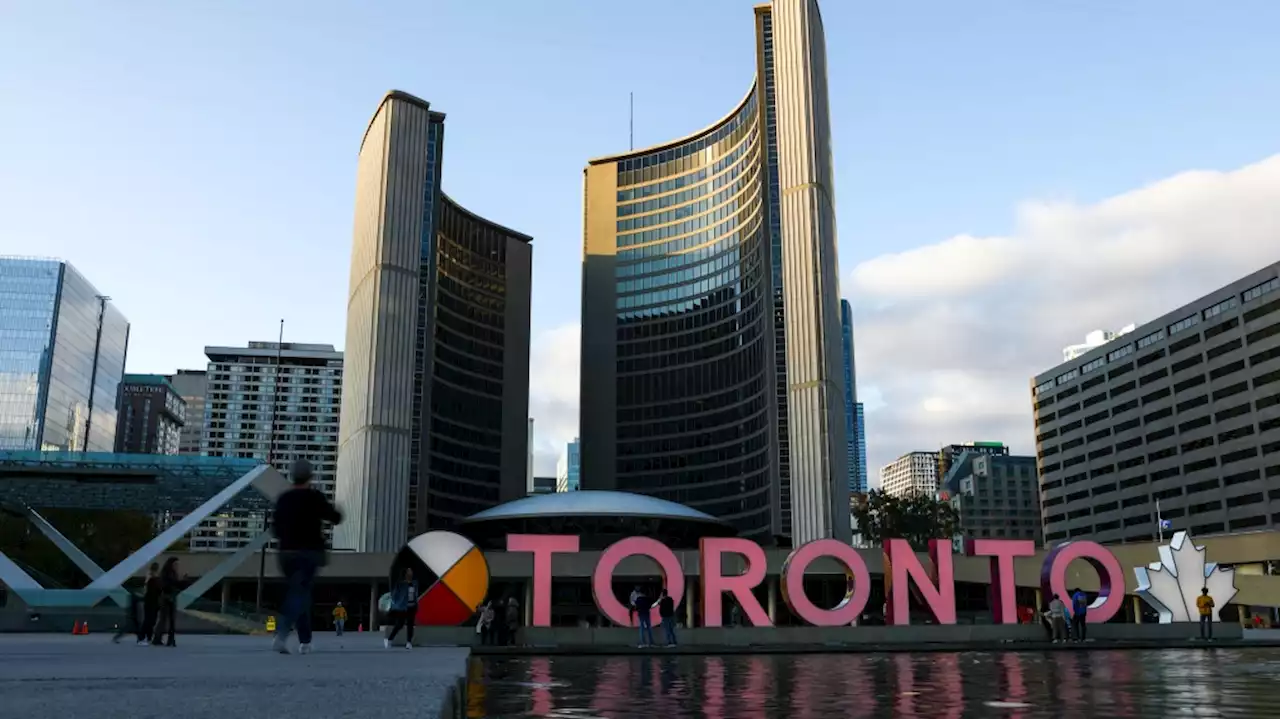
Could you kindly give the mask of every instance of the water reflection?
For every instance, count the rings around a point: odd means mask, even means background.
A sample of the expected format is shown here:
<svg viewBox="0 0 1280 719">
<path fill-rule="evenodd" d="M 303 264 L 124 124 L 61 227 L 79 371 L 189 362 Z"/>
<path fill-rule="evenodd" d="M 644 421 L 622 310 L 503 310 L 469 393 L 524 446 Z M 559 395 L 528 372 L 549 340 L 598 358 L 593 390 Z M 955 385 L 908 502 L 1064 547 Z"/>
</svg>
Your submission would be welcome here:
<svg viewBox="0 0 1280 719">
<path fill-rule="evenodd" d="M 1280 671 L 1280 650 L 1264 649 L 1199 650 L 859 655 L 855 654 L 734 656 L 480 658 L 472 662 L 468 707 L 469 717 L 658 718 L 742 719 L 848 717 L 961 718 L 986 716 L 1031 719 L 1046 717 L 1263 717 L 1276 715 L 1269 688 Z"/>
</svg>

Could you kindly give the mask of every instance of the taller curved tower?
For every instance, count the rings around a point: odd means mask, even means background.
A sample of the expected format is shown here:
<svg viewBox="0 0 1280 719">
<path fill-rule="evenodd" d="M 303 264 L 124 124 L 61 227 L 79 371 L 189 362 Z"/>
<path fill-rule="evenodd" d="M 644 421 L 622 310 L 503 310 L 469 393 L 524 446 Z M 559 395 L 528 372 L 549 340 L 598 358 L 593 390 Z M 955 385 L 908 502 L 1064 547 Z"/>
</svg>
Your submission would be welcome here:
<svg viewBox="0 0 1280 719">
<path fill-rule="evenodd" d="M 747 95 L 722 121 L 670 143 L 590 161 L 585 171 L 583 325 L 580 434 L 582 487 L 640 492 L 680 502 L 733 522 L 745 537 L 798 543 L 821 537 L 849 538 L 843 367 L 824 40 L 817 0 L 779 0 L 755 8 L 757 74 Z"/>
<path fill-rule="evenodd" d="M 531 269 L 531 238 L 468 212 L 441 191 L 444 115 L 412 95 L 393 90 L 383 99 L 368 126 L 359 155 L 335 498 L 347 517 L 335 531 L 335 547 L 371 552 L 394 552 L 413 534 L 444 527 L 496 504 L 525 496 L 526 481 Z"/>
</svg>

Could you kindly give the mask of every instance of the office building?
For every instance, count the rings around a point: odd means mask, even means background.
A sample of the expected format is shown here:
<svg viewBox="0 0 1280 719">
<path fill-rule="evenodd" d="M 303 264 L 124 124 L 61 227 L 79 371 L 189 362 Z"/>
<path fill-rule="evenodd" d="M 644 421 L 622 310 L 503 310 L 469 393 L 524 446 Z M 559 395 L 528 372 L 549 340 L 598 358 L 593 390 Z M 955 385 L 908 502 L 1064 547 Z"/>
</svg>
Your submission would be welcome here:
<svg viewBox="0 0 1280 719">
<path fill-rule="evenodd" d="M 1135 331 L 1136 325 L 1131 324 L 1118 331 L 1096 330 L 1086 334 L 1085 343 L 1067 346 L 1063 350 L 1063 362 L 1069 362 L 1123 335 Z"/>
<path fill-rule="evenodd" d="M 854 434 L 856 445 L 856 464 L 854 468 L 854 480 L 858 493 L 865 494 L 869 489 L 869 477 L 867 465 L 866 432 L 864 404 L 859 402 L 855 404 L 855 423 Z M 851 492 L 856 491 L 852 487 Z"/>
<path fill-rule="evenodd" d="M 581 487 L 579 438 L 575 437 L 573 441 L 567 444 L 566 448 L 557 461 L 556 492 L 578 491 Z"/>
<path fill-rule="evenodd" d="M 0 450 L 78 451 L 111 452 L 115 445 L 119 386 L 124 374 L 130 324 L 113 303 L 90 284 L 71 264 L 56 260 L 0 257 Z"/>
<path fill-rule="evenodd" d="M 115 441 L 116 453 L 175 455 L 179 453 L 181 435 L 186 419 L 186 403 L 164 375 L 126 374 L 121 384 L 121 399 Z"/>
<path fill-rule="evenodd" d="M 182 428 L 179 443 L 179 455 L 200 455 L 205 417 L 205 398 L 207 390 L 207 372 L 203 370 L 180 370 L 175 374 L 168 376 L 169 383 L 186 404 L 186 421 Z"/>
<path fill-rule="evenodd" d="M 410 535 L 449 527 L 478 511 L 527 495 L 531 258 L 532 238 L 469 212 L 441 191 L 445 117 L 420 99 L 395 90 L 385 96 L 372 117 L 359 150 L 346 340 L 347 356 L 337 494 L 348 515 L 336 534 L 340 547 L 366 551 L 396 552 Z"/>
<path fill-rule="evenodd" d="M 856 387 L 856 367 L 854 347 L 852 307 L 847 300 L 842 299 L 840 303 L 843 363 L 845 424 L 846 430 L 848 486 L 850 493 L 863 493 L 867 492 L 865 458 L 865 435 L 862 423 L 862 404 L 857 402 Z"/>
<path fill-rule="evenodd" d="M 940 486 L 945 486 L 945 479 L 956 461 L 965 453 L 988 455 L 1010 455 L 1009 449 L 1001 442 L 979 441 L 975 442 L 947 445 L 940 449 L 937 455 L 938 466 L 936 475 L 939 479 Z"/>
<path fill-rule="evenodd" d="M 290 465 L 297 459 L 309 460 L 315 473 L 312 485 L 332 499 L 338 446 L 339 414 L 343 392 L 343 354 L 327 344 L 250 342 L 247 347 L 205 347 L 209 362 L 207 371 L 206 420 L 202 441 L 202 455 L 251 459 L 268 462 L 286 476 Z M 236 549 L 261 531 L 263 518 L 260 513 L 225 512 L 207 519 L 191 536 L 191 551 L 228 551 Z"/>
<path fill-rule="evenodd" d="M 991 538 L 1033 540 L 1040 547 L 1043 543 L 1041 524 L 1039 486 L 1035 456 L 1014 456 L 1007 453 L 992 454 L 979 451 L 964 451 L 956 457 L 941 484 L 958 517 L 956 539 Z"/>
<path fill-rule="evenodd" d="M 1151 321 L 1109 343 L 1036 376 L 1031 383 L 1046 543 L 1082 536 L 1103 543 L 1147 541 L 1157 535 L 1159 517 L 1197 536 L 1272 527 L 1280 521 L 1280 263 L 1276 263 Z"/>
<path fill-rule="evenodd" d="M 641 493 L 681 503 L 733 523 L 743 536 L 766 543 L 848 536 L 848 477 L 830 126 L 822 23 L 816 0 L 780 0 L 755 8 L 756 78 L 744 97 L 722 120 L 678 140 L 590 161 L 585 169 L 584 270 L 580 433 L 584 489 L 612 489 Z"/>
<path fill-rule="evenodd" d="M 931 496 L 936 494 L 938 487 L 938 478 L 937 473 L 938 463 L 937 454 L 932 452 L 915 451 L 904 455 L 880 469 L 881 491 L 889 495 L 904 496 L 914 493 L 923 493 Z"/>
</svg>

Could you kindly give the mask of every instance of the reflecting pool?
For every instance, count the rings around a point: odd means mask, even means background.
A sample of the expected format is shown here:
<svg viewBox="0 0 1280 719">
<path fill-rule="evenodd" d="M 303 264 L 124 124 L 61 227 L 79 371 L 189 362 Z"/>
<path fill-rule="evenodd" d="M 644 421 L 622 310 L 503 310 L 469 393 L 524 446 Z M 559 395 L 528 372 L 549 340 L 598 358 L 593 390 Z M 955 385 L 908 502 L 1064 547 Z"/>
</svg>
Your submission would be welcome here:
<svg viewBox="0 0 1280 719">
<path fill-rule="evenodd" d="M 1280 675 L 1280 650 L 1260 648 L 1150 651 L 1079 651 L 979 653 L 627 657 L 476 658 L 472 664 L 468 713 L 470 717 L 661 718 L 704 717 L 708 719 L 855 717 L 1002 717 L 1029 719 L 1044 717 L 1280 717 L 1280 695 L 1274 688 Z"/>
</svg>

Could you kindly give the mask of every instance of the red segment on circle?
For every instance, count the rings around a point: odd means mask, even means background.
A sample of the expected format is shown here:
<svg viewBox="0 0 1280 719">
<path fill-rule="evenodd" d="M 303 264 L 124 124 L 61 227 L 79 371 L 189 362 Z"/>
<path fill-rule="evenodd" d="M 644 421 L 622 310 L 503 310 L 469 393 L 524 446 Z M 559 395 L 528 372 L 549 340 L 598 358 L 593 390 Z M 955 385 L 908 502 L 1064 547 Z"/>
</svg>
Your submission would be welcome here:
<svg viewBox="0 0 1280 719">
<path fill-rule="evenodd" d="M 420 599 L 414 623 L 420 626 L 458 626 L 473 616 L 474 610 L 457 597 L 443 582 L 436 582 Z"/>
</svg>

